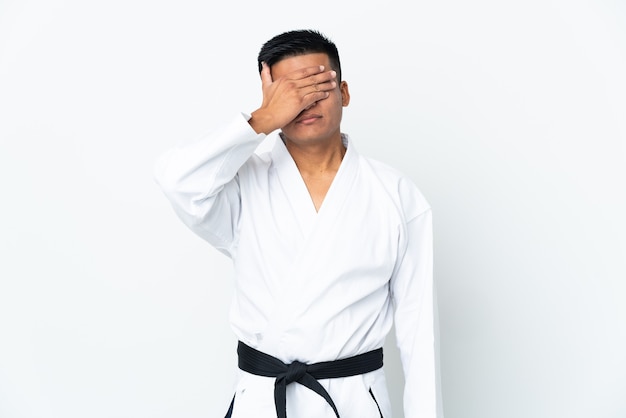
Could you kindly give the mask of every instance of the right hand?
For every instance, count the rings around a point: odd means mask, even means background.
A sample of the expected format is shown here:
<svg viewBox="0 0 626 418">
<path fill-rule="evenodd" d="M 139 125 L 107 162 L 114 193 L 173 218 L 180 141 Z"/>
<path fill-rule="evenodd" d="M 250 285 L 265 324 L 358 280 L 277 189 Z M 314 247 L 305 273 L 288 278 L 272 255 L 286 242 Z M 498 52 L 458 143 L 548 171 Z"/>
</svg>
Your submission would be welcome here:
<svg viewBox="0 0 626 418">
<path fill-rule="evenodd" d="M 262 106 L 253 112 L 249 123 L 256 132 L 268 134 L 273 131 L 283 127 L 296 118 L 298 114 L 318 101 L 325 99 L 336 86 L 336 71 L 324 71 L 324 66 L 316 66 L 299 69 L 276 80 L 272 80 L 269 66 L 263 63 L 261 74 L 263 97 Z"/>
</svg>

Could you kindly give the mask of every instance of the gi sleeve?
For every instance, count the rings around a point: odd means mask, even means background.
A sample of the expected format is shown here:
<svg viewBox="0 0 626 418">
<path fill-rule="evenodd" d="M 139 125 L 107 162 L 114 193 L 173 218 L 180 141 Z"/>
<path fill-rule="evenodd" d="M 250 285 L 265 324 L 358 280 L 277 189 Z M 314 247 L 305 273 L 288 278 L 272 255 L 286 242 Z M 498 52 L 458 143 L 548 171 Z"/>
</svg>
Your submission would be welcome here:
<svg viewBox="0 0 626 418">
<path fill-rule="evenodd" d="M 155 165 L 154 176 L 157 183 L 161 188 L 179 217 L 191 230 L 222 252 L 232 257 L 241 206 L 240 188 L 237 172 L 253 154 L 265 135 L 256 133 L 248 123 L 249 116 L 242 114 L 220 128 L 189 143 L 173 148 L 159 157 Z"/>
<path fill-rule="evenodd" d="M 443 418 L 438 399 L 439 394 L 438 371 L 435 349 L 436 337 L 433 274 L 433 245 L 431 208 L 429 208 L 406 223 L 406 231 L 407 239 L 405 252 L 391 283 L 391 289 L 395 312 L 394 317 L 397 343 L 399 348 L 405 379 L 404 402 L 405 418 Z"/>
</svg>

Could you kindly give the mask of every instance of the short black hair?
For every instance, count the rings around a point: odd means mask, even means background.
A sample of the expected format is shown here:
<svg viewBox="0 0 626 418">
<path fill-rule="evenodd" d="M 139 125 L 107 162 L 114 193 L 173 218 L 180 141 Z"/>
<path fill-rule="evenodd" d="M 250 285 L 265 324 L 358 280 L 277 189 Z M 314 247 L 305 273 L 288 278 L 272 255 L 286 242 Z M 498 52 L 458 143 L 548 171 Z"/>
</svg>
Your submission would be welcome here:
<svg viewBox="0 0 626 418">
<path fill-rule="evenodd" d="M 296 30 L 285 32 L 274 37 L 265 43 L 260 50 L 258 57 L 258 64 L 259 74 L 262 70 L 262 63 L 264 62 L 270 67 L 285 58 L 313 53 L 323 53 L 328 55 L 331 66 L 337 73 L 337 80 L 341 81 L 341 68 L 338 50 L 335 44 L 327 37 L 318 31 L 314 30 L 306 29 L 304 30 Z"/>
</svg>

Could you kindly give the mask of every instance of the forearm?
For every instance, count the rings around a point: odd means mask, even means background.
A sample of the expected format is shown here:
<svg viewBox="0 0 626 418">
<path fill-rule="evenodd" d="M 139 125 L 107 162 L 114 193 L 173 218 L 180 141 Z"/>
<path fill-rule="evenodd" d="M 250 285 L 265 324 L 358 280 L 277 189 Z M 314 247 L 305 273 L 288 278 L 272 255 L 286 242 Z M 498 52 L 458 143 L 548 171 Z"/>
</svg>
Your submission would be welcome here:
<svg viewBox="0 0 626 418">
<path fill-rule="evenodd" d="M 405 379 L 404 409 L 406 418 L 435 418 L 443 416 L 437 410 L 438 372 L 435 349 L 436 328 L 434 310 L 432 234 L 432 218 L 430 209 L 407 223 L 407 247 L 401 264 L 392 283 L 392 291 L 394 300 L 396 336 L 401 355 Z"/>
</svg>

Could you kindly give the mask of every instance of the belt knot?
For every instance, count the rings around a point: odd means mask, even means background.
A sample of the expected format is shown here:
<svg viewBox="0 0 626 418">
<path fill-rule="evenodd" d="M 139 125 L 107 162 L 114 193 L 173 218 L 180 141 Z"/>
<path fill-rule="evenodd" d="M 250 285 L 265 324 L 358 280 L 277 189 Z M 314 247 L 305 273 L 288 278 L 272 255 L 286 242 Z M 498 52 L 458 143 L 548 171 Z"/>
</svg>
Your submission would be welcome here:
<svg viewBox="0 0 626 418">
<path fill-rule="evenodd" d="M 297 382 L 316 393 L 326 401 L 333 410 L 335 417 L 340 418 L 337 408 L 326 389 L 319 383 L 317 379 L 330 379 L 348 377 L 368 373 L 383 367 L 383 353 L 381 348 L 351 357 L 338 360 L 316 363 L 308 365 L 299 361 L 295 361 L 290 364 L 286 364 L 274 357 L 248 346 L 240 341 L 237 350 L 239 357 L 239 369 L 260 376 L 275 377 L 274 399 L 278 418 L 286 418 L 286 385 Z"/>
<path fill-rule="evenodd" d="M 298 382 L 302 377 L 304 377 L 307 372 L 307 365 L 298 361 L 295 361 L 288 365 L 287 370 L 285 376 L 285 382 L 287 385 L 294 382 Z"/>
</svg>

